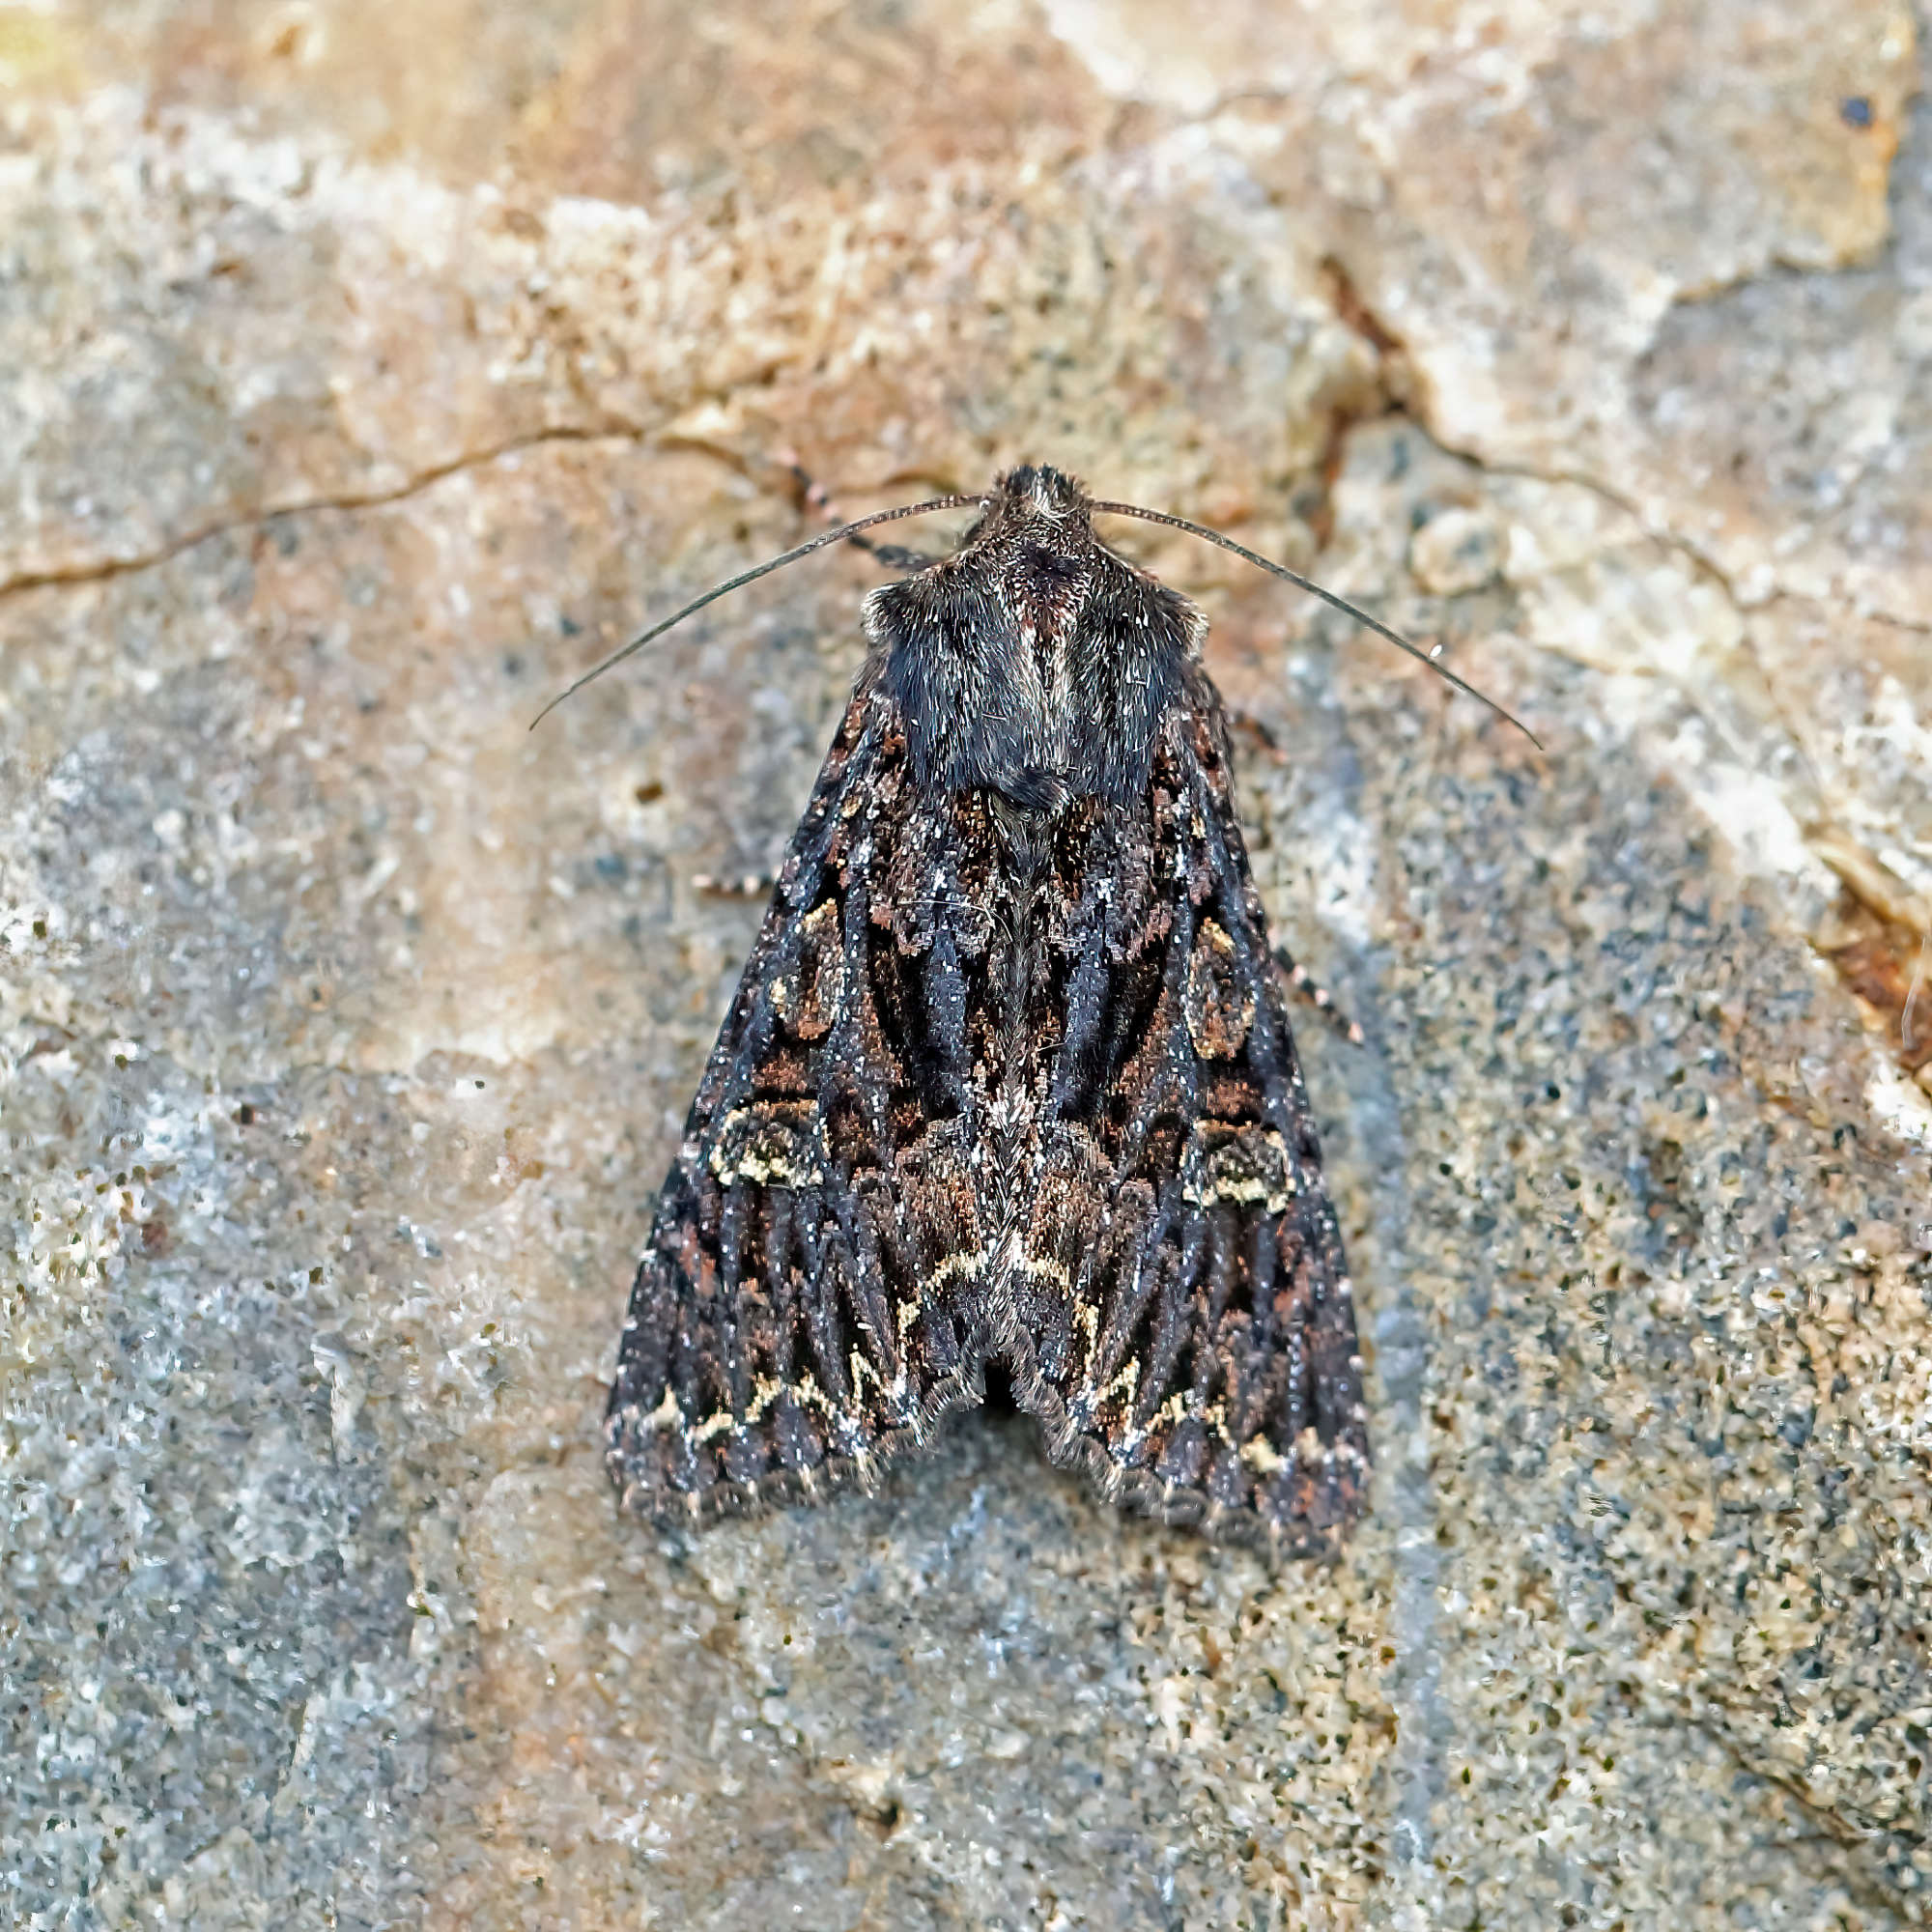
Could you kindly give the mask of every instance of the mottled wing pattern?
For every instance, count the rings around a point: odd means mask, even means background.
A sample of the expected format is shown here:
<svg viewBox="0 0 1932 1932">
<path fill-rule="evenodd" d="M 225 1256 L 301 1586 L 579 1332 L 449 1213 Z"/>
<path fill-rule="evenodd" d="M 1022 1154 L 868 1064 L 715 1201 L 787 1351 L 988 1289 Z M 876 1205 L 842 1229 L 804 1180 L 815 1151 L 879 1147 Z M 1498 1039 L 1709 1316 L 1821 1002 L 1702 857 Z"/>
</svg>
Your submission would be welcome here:
<svg viewBox="0 0 1932 1932">
<path fill-rule="evenodd" d="M 1055 1460 L 1084 1463 L 1108 1494 L 1162 1517 L 1295 1555 L 1324 1548 L 1363 1506 L 1368 1473 L 1366 1425 L 1351 1292 L 1259 902 L 1236 822 L 1222 709 L 1206 676 L 1195 669 L 1156 744 L 1148 818 L 1091 801 L 1063 824 L 1049 897 L 1055 909 L 1035 980 L 1036 1034 L 1058 1043 L 1045 1064 L 1040 1169 L 991 1310 L 995 1347 L 1012 1360 L 1018 1400 L 1042 1417 Z"/>
<path fill-rule="evenodd" d="M 865 618 L 874 650 L 821 774 L 688 1122 L 634 1288 L 608 1420 L 609 1463 L 632 1508 L 673 1520 L 871 1476 L 885 1457 L 981 1393 L 986 1363 L 1003 1363 L 1057 1460 L 1084 1463 L 1110 1497 L 1287 1555 L 1325 1548 L 1364 1503 L 1368 1450 L 1350 1288 L 1267 938 L 1236 818 L 1224 714 L 1199 659 L 1200 613 L 1094 538 L 1091 500 L 1062 472 L 1025 465 L 999 479 L 954 554 L 871 594 Z"/>
<path fill-rule="evenodd" d="M 857 689 L 790 847 L 769 910 L 691 1111 L 634 1285 L 607 1420 L 607 1459 L 628 1507 L 660 1519 L 695 1520 L 768 1497 L 812 1494 L 851 1478 L 867 1483 L 882 1458 L 925 1435 L 946 1408 L 980 1399 L 984 1352 L 982 1231 L 968 1159 L 978 1131 L 967 1014 L 983 997 L 985 917 L 956 881 L 963 870 L 988 871 L 983 832 L 912 795 L 903 721 L 871 674 Z"/>
</svg>

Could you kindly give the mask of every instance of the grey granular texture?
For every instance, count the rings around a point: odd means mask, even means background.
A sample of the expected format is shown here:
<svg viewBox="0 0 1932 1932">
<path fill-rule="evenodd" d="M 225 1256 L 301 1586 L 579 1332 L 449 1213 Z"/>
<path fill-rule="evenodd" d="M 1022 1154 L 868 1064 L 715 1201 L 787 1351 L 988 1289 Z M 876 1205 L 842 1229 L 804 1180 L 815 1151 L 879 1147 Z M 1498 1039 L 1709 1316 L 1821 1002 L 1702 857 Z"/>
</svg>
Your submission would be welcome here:
<svg viewBox="0 0 1932 1932">
<path fill-rule="evenodd" d="M 0 11 L 0 1921 L 50 1927 L 1550 1928 L 1861 1932 L 1932 1922 L 1932 990 L 1915 986 L 1932 911 L 1932 146 L 1911 12 L 1863 0 L 1485 6 L 719 9 L 326 5 Z M 1202 518 L 1371 604 L 1525 719 L 1544 750 L 1225 556 L 1142 535 L 1137 553 L 1209 611 L 1208 664 L 1239 715 L 1243 811 L 1271 921 L 1367 1035 L 1297 1022 L 1363 1311 L 1377 1462 L 1372 1512 L 1336 1566 L 1284 1570 L 1103 1509 L 1009 1409 L 970 1416 L 877 1493 L 668 1539 L 616 1516 L 599 1458 L 600 1405 L 651 1199 L 758 915 L 693 885 L 780 852 L 860 661 L 865 558 L 828 554 L 713 609 L 527 734 L 537 708 L 644 621 L 803 534 L 778 456 L 789 447 L 861 509 L 1050 459 L 1110 494 Z"/>
</svg>

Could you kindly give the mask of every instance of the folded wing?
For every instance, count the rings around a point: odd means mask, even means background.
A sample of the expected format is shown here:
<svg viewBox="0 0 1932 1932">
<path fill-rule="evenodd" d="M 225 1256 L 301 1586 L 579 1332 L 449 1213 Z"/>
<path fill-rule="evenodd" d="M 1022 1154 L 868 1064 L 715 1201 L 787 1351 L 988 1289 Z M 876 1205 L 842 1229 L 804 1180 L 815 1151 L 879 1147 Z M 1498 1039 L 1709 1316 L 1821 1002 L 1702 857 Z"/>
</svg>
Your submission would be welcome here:
<svg viewBox="0 0 1932 1932">
<path fill-rule="evenodd" d="M 1147 817 L 1096 810 L 1066 822 L 1056 863 L 1058 906 L 1035 994 L 1059 1043 L 1048 1077 L 1037 1174 L 990 1297 L 994 1346 L 1012 1362 L 1018 1400 L 1042 1417 L 1055 1459 L 1084 1463 L 1108 1494 L 1157 1515 L 1293 1555 L 1322 1549 L 1362 1508 L 1369 1465 L 1352 1295 L 1260 905 L 1234 813 L 1224 725 L 1210 686 L 1194 677 L 1157 747 Z M 1138 870 L 1122 862 L 1134 850 L 1152 853 Z"/>
<path fill-rule="evenodd" d="M 854 696 L 788 853 L 775 895 L 695 1100 L 635 1282 L 607 1418 L 607 1459 L 629 1508 L 677 1521 L 871 1477 L 885 1457 L 925 1435 L 945 1409 L 979 1399 L 982 1376 L 984 1239 L 971 1168 L 977 1126 L 967 1018 L 983 954 L 983 917 L 945 884 L 958 869 L 949 827 L 908 797 L 905 736 L 894 703 L 867 679 Z"/>
</svg>

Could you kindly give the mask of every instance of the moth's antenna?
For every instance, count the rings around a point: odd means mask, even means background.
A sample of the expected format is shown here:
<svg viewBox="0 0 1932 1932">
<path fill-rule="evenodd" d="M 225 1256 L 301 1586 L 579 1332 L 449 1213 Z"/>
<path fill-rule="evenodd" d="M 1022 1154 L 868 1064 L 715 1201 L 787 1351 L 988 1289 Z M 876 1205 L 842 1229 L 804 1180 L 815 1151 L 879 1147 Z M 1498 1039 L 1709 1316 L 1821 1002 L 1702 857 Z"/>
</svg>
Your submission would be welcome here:
<svg viewBox="0 0 1932 1932">
<path fill-rule="evenodd" d="M 1540 750 L 1544 749 L 1534 733 L 1509 711 L 1441 664 L 1434 652 L 1425 651 L 1363 610 L 1317 582 L 1247 548 L 1221 533 L 1181 518 L 1122 502 L 1093 502 L 1093 512 L 1122 515 L 1183 530 L 1220 546 L 1255 565 L 1307 592 L 1378 635 L 1421 662 L 1453 686 L 1480 701 L 1501 719 L 1520 730 Z"/>
<path fill-rule="evenodd" d="M 783 554 L 721 583 L 638 636 L 583 674 L 545 705 L 528 727 L 531 731 L 556 707 L 581 689 L 701 609 L 728 593 L 815 551 L 847 538 L 872 526 L 926 513 L 982 504 L 985 498 L 972 495 L 953 495 L 918 503 L 880 511 L 824 532 Z"/>
</svg>

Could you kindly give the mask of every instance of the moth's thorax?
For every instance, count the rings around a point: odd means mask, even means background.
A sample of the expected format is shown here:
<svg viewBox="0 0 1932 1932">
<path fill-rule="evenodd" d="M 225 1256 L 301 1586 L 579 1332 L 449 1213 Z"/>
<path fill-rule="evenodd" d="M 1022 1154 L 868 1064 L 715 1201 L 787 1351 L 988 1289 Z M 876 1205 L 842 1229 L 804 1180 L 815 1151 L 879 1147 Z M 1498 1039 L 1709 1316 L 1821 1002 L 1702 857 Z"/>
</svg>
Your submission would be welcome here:
<svg viewBox="0 0 1932 1932">
<path fill-rule="evenodd" d="M 1082 616 L 1095 587 L 1097 546 L 1087 502 L 1070 480 L 1052 470 L 1027 469 L 1007 478 L 980 525 L 942 568 L 985 578 L 989 604 L 1011 613 L 1019 648 L 1014 670 L 1023 680 L 1031 669 L 1034 701 L 1063 731 L 1070 720 L 1076 638 Z"/>
<path fill-rule="evenodd" d="M 883 681 L 912 724 L 914 764 L 920 782 L 947 790 L 988 787 L 1027 810 L 1058 811 L 1069 799 L 1099 794 L 1122 803 L 1144 791 L 1152 744 L 1204 628 L 1192 606 L 1100 543 L 1093 529 L 1091 501 L 1072 479 L 1050 468 L 1027 466 L 1001 478 L 952 555 L 871 595 L 866 612 L 868 634 L 884 657 Z"/>
</svg>

